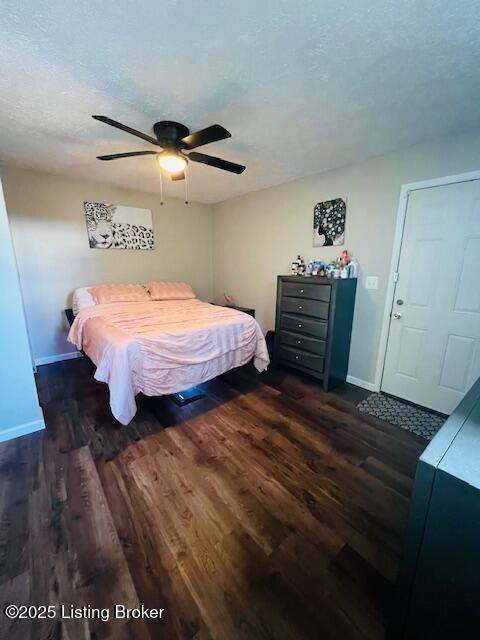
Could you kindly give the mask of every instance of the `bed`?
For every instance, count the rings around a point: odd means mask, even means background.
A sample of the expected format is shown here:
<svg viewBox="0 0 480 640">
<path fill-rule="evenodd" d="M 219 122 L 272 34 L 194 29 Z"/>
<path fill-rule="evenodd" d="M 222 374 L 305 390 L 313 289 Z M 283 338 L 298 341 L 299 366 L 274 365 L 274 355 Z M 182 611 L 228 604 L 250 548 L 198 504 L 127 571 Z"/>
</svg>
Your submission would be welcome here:
<svg viewBox="0 0 480 640">
<path fill-rule="evenodd" d="M 110 406 L 114 417 L 125 426 L 131 421 L 137 410 L 135 396 L 141 392 L 148 396 L 174 394 L 207 381 L 235 367 L 239 367 L 251 361 L 259 371 L 265 370 L 270 361 L 263 333 L 255 319 L 240 311 L 203 302 L 196 298 L 182 299 L 128 301 L 99 303 L 78 309 L 67 339 L 87 355 L 96 366 L 95 379 L 108 384 L 110 393 Z"/>
</svg>

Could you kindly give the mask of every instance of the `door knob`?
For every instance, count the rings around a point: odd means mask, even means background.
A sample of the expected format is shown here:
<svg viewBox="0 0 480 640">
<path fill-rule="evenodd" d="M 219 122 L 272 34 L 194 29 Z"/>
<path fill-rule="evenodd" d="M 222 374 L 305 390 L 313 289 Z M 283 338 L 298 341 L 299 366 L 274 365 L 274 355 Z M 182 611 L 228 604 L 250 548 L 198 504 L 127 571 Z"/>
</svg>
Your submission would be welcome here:
<svg viewBox="0 0 480 640">
<path fill-rule="evenodd" d="M 402 314 L 398 312 L 396 312 L 393 314 L 393 318 L 398 320 L 399 319 L 402 317 Z"/>
</svg>

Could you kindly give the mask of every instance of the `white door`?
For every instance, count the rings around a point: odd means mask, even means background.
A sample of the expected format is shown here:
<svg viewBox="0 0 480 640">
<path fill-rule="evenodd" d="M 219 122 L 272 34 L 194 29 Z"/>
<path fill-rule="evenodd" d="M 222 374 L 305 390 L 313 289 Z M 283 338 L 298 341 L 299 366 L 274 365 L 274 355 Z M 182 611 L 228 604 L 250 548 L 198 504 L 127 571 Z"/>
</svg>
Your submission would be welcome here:
<svg viewBox="0 0 480 640">
<path fill-rule="evenodd" d="M 398 273 L 398 280 L 395 291 L 382 385 L 383 391 L 449 415 L 480 374 L 480 180 L 465 182 L 416 190 L 409 193 Z"/>
</svg>

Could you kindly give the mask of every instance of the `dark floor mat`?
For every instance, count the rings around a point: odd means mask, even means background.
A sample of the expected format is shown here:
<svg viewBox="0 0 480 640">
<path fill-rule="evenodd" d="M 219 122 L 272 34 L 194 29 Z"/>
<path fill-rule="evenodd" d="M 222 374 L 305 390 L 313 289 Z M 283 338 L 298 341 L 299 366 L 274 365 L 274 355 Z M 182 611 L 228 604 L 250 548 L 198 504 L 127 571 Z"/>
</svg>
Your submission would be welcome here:
<svg viewBox="0 0 480 640">
<path fill-rule="evenodd" d="M 414 433 L 422 437 L 427 440 L 431 440 L 444 423 L 446 419 L 446 417 L 425 409 L 418 408 L 402 401 L 380 393 L 371 393 L 369 397 L 361 401 L 357 406 L 358 410 L 378 418 L 384 421 Z"/>
</svg>

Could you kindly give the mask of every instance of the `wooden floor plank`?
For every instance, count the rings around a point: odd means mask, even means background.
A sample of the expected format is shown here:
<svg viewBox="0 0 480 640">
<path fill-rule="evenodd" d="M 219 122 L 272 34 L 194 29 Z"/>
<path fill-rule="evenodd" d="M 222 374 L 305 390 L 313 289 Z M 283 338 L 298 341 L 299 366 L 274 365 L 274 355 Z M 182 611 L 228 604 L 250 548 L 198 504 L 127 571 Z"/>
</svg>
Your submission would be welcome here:
<svg viewBox="0 0 480 640">
<path fill-rule="evenodd" d="M 0 445 L 0 602 L 59 603 L 112 608 L 113 603 L 165 608 L 164 620 L 117 622 L 62 620 L 29 622 L 0 620 L 0 637 L 82 640 L 89 638 L 188 640 L 290 640 L 326 638 L 383 638 L 399 556 L 415 466 L 424 445 L 416 436 L 359 413 L 355 406 L 364 392 L 347 388 L 337 393 L 324 393 L 312 379 L 275 369 L 262 377 L 250 367 L 235 370 L 204 385 L 206 397 L 182 408 L 167 398 L 137 397 L 138 413 L 128 427 L 119 427 L 109 412 L 107 387 L 92 379 L 92 367 L 82 359 L 40 367 L 36 378 L 48 430 Z"/>
<path fill-rule="evenodd" d="M 110 504 L 116 504 L 113 516 L 137 590 L 141 597 L 141 603 L 150 608 L 158 607 L 165 608 L 167 613 L 165 621 L 152 621 L 148 624 L 153 638 L 160 637 L 165 640 L 186 640 L 202 633 L 208 637 L 207 630 L 200 615 L 199 610 L 179 571 L 176 560 L 169 545 L 164 544 L 160 537 L 156 534 L 156 525 L 148 499 L 149 493 L 144 494 L 132 476 L 124 459 L 120 457 L 101 466 L 100 471 Z M 162 522 L 161 527 L 166 529 L 167 523 Z M 177 603 L 183 603 L 180 608 Z"/>
<path fill-rule="evenodd" d="M 44 433 L 14 441 L 18 447 L 30 449 L 30 464 L 26 465 L 18 478 L 27 477 L 32 485 L 28 496 L 24 496 L 23 505 L 27 520 L 22 538 L 26 569 L 22 576 L 26 578 L 27 590 L 23 589 L 23 597 L 15 603 L 37 606 L 52 604 L 79 607 L 87 606 L 112 609 L 117 602 L 131 607 L 138 606 L 139 600 L 118 538 L 89 447 L 83 446 L 66 453 L 59 453 L 56 442 Z M 11 625 L 8 638 L 80 638 L 93 636 L 99 640 L 115 636 L 134 637 L 147 640 L 149 636 L 142 620 L 138 622 L 65 619 L 20 620 Z M 8 582 L 0 588 L 4 600 L 10 596 L 3 594 L 11 588 Z M 12 542 L 9 546 L 13 552 L 16 545 Z"/>
</svg>

